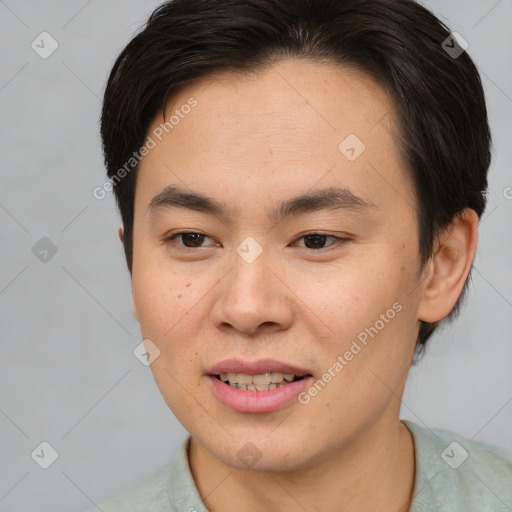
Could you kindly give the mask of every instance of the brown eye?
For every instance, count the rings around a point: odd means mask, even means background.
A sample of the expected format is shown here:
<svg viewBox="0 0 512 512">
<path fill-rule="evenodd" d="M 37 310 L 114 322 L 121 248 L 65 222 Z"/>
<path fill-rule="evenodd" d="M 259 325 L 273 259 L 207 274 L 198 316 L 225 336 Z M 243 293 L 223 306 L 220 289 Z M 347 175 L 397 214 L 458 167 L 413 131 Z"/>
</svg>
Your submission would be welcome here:
<svg viewBox="0 0 512 512">
<path fill-rule="evenodd" d="M 301 240 L 304 239 L 305 245 L 303 248 L 318 252 L 324 250 L 328 250 L 332 247 L 342 245 L 351 241 L 351 239 L 338 237 L 333 235 L 329 235 L 320 233 L 309 233 L 298 238 L 297 240 Z M 209 247 L 209 246 L 202 245 L 205 239 L 213 240 L 205 234 L 196 232 L 181 231 L 168 236 L 165 240 L 166 244 L 185 249 L 191 249 Z M 324 245 L 329 241 L 333 242 L 328 245 Z M 181 243 L 175 241 L 181 238 Z"/>
<path fill-rule="evenodd" d="M 325 235 L 313 234 L 315 235 L 309 235 L 302 238 L 304 238 L 306 247 L 312 249 L 320 249 L 324 247 L 321 247 L 325 244 L 328 238 L 332 238 Z"/>
<path fill-rule="evenodd" d="M 319 251 L 324 249 L 328 249 L 333 246 L 341 245 L 350 241 L 352 239 L 337 237 L 337 236 L 318 233 L 312 233 L 301 236 L 298 240 L 305 239 L 305 248 L 314 250 Z M 324 244 L 329 240 L 333 241 L 333 243 L 327 246 Z"/>
<path fill-rule="evenodd" d="M 206 235 L 201 233 L 193 232 L 187 232 L 183 231 L 183 232 L 174 233 L 174 234 L 166 238 L 166 243 L 171 241 L 175 244 L 182 247 L 191 249 L 196 248 L 202 247 L 202 242 L 204 242 L 205 238 L 211 238 Z M 175 239 L 179 238 L 180 236 L 182 243 L 176 243 Z"/>
</svg>

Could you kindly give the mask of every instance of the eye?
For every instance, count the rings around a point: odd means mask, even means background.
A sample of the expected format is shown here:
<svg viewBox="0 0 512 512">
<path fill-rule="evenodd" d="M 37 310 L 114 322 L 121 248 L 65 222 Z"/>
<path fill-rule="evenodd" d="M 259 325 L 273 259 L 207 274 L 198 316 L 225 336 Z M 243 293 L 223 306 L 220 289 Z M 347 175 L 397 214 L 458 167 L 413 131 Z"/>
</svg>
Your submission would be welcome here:
<svg viewBox="0 0 512 512">
<path fill-rule="evenodd" d="M 333 246 L 344 244 L 351 241 L 351 239 L 314 232 L 300 236 L 297 240 L 305 239 L 305 248 L 310 249 L 317 252 Z M 165 238 L 165 243 L 176 245 L 185 249 L 191 249 L 205 247 L 201 244 L 207 239 L 213 240 L 203 233 L 195 232 L 181 231 L 173 234 Z M 333 243 L 324 248 L 324 244 L 329 240 L 333 242 Z M 182 244 L 175 242 L 177 238 L 181 238 Z"/>
<path fill-rule="evenodd" d="M 200 247 L 205 238 L 211 238 L 201 233 L 184 231 L 181 231 L 167 237 L 165 240 L 166 244 L 171 241 L 175 244 L 174 240 L 180 236 L 185 245 L 176 244 L 189 249 Z"/>
<path fill-rule="evenodd" d="M 337 245 L 340 245 L 348 242 L 352 239 L 339 237 L 333 235 L 329 235 L 315 232 L 316 233 L 309 233 L 302 236 L 297 239 L 298 240 L 304 239 L 306 242 L 305 244 L 306 248 L 311 249 L 318 251 Z M 334 243 L 326 247 L 320 247 L 325 244 L 326 240 L 330 240 L 334 242 Z"/>
</svg>

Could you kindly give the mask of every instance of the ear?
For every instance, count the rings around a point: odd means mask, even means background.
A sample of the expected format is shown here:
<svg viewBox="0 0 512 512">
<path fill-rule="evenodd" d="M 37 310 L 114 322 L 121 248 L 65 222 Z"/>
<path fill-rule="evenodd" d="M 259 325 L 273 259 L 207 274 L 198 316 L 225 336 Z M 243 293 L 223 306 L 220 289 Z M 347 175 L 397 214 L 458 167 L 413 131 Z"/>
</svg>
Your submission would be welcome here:
<svg viewBox="0 0 512 512">
<path fill-rule="evenodd" d="M 117 231 L 117 234 L 119 239 L 123 244 L 124 237 L 124 233 L 123 226 L 120 226 Z"/>
<path fill-rule="evenodd" d="M 422 295 L 418 310 L 418 319 L 427 322 L 436 322 L 448 316 L 459 298 L 471 268 L 478 244 L 478 216 L 474 210 L 466 209 L 457 215 L 450 226 L 443 231 L 437 238 L 431 258 L 425 267 L 423 275 L 424 282 Z"/>
</svg>

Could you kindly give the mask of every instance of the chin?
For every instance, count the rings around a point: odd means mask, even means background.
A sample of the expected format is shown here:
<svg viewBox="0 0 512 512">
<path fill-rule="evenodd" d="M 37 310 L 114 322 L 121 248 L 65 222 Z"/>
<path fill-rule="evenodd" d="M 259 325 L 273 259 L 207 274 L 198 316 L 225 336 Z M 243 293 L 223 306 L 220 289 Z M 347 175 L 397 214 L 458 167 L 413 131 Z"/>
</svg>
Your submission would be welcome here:
<svg viewBox="0 0 512 512">
<path fill-rule="evenodd" d="M 299 470 L 308 467 L 310 463 L 309 458 L 310 452 L 304 449 L 305 440 L 296 439 L 288 433 L 283 430 L 282 436 L 269 437 L 269 428 L 259 434 L 254 433 L 236 434 L 232 437 L 225 435 L 222 440 L 211 438 L 206 439 L 202 436 L 196 438 L 209 452 L 224 464 L 242 471 L 273 472 L 283 472 Z"/>
</svg>

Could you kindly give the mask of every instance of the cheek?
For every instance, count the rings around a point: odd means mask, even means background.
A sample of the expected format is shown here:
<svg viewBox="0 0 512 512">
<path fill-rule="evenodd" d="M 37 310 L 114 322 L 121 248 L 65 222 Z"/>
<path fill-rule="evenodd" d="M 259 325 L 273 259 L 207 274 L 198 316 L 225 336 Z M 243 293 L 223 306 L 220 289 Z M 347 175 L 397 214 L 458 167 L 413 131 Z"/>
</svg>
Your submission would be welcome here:
<svg viewBox="0 0 512 512">
<path fill-rule="evenodd" d="M 198 292 L 194 276 L 172 271 L 169 262 L 162 262 L 159 254 L 156 252 L 152 254 L 146 254 L 134 260 L 132 276 L 132 289 L 134 304 L 144 337 L 154 338 L 162 341 L 172 337 L 175 330 L 174 326 L 180 321 L 193 306 L 194 300 L 193 294 Z"/>
<path fill-rule="evenodd" d="M 192 305 L 199 299 L 192 294 L 199 292 L 197 284 L 190 276 L 179 275 L 157 264 L 151 265 L 148 257 L 143 266 L 134 265 L 132 277 L 132 288 L 134 303 L 137 310 L 141 333 L 144 339 L 149 339 L 159 348 L 159 355 L 150 366 L 155 381 L 168 405 L 176 414 L 179 419 L 193 403 L 189 403 L 189 398 L 184 389 L 191 389 L 198 376 L 197 364 L 201 337 L 197 331 L 199 324 L 197 317 L 199 310 Z"/>
<path fill-rule="evenodd" d="M 361 259 L 357 262 L 341 261 L 339 265 L 333 265 L 317 272 L 299 273 L 293 277 L 299 295 L 305 306 L 305 312 L 309 307 L 326 325 L 326 332 L 340 339 L 347 339 L 377 320 L 380 314 L 391 308 L 394 302 L 400 299 L 401 277 L 392 266 L 382 258 L 378 261 L 372 261 L 369 257 L 366 262 Z M 309 275 L 306 280 L 303 275 Z"/>
<path fill-rule="evenodd" d="M 415 270 L 411 265 L 407 266 L 395 256 L 382 249 L 370 253 L 366 259 L 361 258 L 349 271 L 345 265 L 329 273 L 331 278 L 310 281 L 304 296 L 311 299 L 311 303 L 304 302 L 316 313 L 326 337 L 322 343 L 325 351 L 323 362 L 327 369 L 334 363 L 339 355 L 346 355 L 347 363 L 342 372 L 348 380 L 344 383 L 353 389 L 361 385 L 365 387 L 375 385 L 375 376 L 368 371 L 369 367 L 393 380 L 395 371 L 408 363 L 416 337 L 415 307 L 418 299 L 410 292 L 415 282 L 413 278 Z"/>
</svg>

